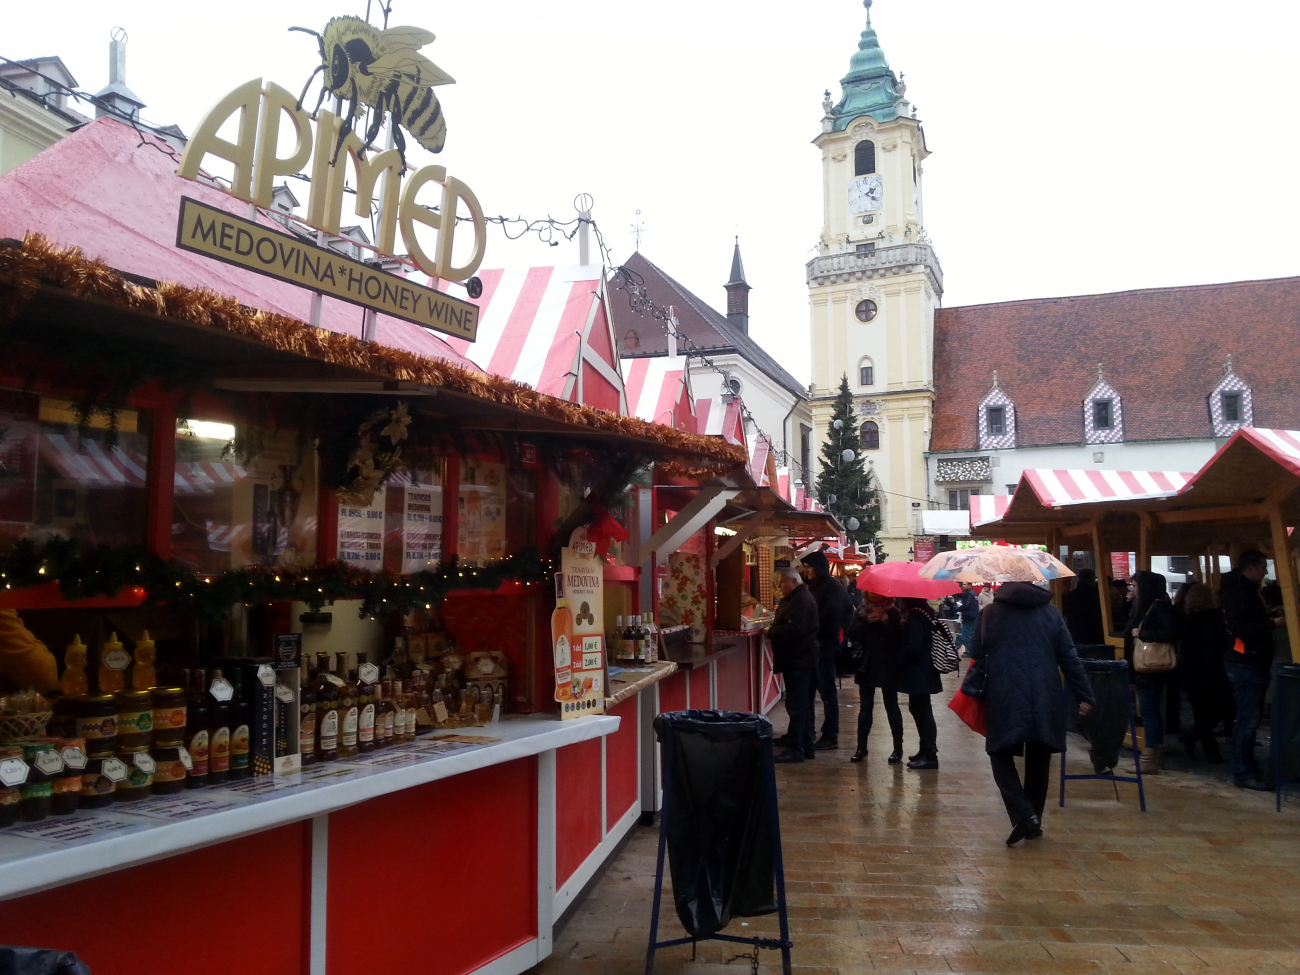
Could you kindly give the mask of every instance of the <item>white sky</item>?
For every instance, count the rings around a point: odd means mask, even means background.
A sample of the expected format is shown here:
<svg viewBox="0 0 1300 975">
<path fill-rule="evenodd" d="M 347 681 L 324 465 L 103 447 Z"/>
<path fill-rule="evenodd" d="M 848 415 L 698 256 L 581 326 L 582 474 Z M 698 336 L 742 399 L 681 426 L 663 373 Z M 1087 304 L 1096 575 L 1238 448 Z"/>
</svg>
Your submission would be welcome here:
<svg viewBox="0 0 1300 975">
<path fill-rule="evenodd" d="M 925 168 L 927 228 L 944 264 L 948 305 L 1299 274 L 1300 197 L 1297 188 L 1300 4 L 1278 0 L 1092 0 L 877 0 L 872 17 L 892 68 L 905 72 L 933 153 Z M 573 195 L 586 190 L 616 263 L 631 255 L 633 221 L 643 222 L 645 255 L 721 309 L 734 234 L 739 234 L 750 285 L 752 333 L 800 379 L 808 379 L 808 317 L 803 268 L 820 229 L 820 152 L 809 142 L 819 131 L 821 91 L 829 86 L 836 98 L 865 17 L 856 0 L 803 0 L 799 4 L 730 0 L 658 0 L 654 4 L 587 0 L 488 0 L 458 4 L 395 0 L 392 22 L 426 26 L 438 39 L 423 51 L 459 83 L 437 89 L 449 121 L 448 145 L 438 160 L 472 187 L 489 214 L 573 217 Z M 238 83 L 260 75 L 296 92 L 317 60 L 313 38 L 284 32 L 292 24 L 321 30 L 331 14 L 364 13 L 365 1 L 230 0 L 201 6 L 122 0 L 9 4 L 0 43 L 5 58 L 60 55 L 85 90 L 106 84 L 109 31 L 118 24 L 129 31 L 128 83 L 148 105 L 144 118 L 192 132 L 203 112 Z M 510 244 L 493 228 L 484 267 L 575 262 L 577 243 L 551 248 L 533 239 Z"/>
</svg>

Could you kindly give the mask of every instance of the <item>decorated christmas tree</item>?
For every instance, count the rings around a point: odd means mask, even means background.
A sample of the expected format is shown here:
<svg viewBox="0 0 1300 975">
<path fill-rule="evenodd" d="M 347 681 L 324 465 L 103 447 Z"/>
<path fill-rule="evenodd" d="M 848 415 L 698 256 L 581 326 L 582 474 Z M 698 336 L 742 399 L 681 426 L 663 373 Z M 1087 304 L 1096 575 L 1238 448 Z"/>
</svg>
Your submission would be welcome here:
<svg viewBox="0 0 1300 975">
<path fill-rule="evenodd" d="M 821 449 L 821 467 L 816 483 L 818 501 L 846 528 L 849 541 L 864 544 L 874 542 L 880 527 L 880 512 L 876 488 L 866 464 L 860 442 L 859 423 L 846 374 L 842 379 L 835 403 L 827 438 Z"/>
</svg>

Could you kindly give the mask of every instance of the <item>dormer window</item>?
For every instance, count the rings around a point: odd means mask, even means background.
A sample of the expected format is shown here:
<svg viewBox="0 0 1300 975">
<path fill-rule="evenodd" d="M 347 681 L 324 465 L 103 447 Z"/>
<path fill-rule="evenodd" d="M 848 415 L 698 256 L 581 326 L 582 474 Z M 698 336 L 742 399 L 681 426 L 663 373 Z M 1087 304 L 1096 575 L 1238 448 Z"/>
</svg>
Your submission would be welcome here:
<svg viewBox="0 0 1300 975">
<path fill-rule="evenodd" d="M 1122 443 L 1124 437 L 1121 398 L 1114 388 L 1107 383 L 1102 374 L 1102 365 L 1098 363 L 1098 380 L 1084 398 L 1083 407 L 1084 444 Z"/>
<path fill-rule="evenodd" d="M 979 404 L 977 421 L 979 449 L 989 449 L 1012 448 L 1016 446 L 1016 422 L 1014 405 L 1008 396 L 997 384 L 997 375 L 995 371 L 993 388 Z"/>
<path fill-rule="evenodd" d="M 854 156 L 854 176 L 874 174 L 876 171 L 874 142 L 867 140 L 859 142 L 855 147 Z"/>
<path fill-rule="evenodd" d="M 1213 437 L 1228 437 L 1242 427 L 1254 426 L 1252 391 L 1243 379 L 1233 371 L 1230 355 L 1224 367 L 1224 375 L 1209 396 L 1208 404 Z"/>
</svg>

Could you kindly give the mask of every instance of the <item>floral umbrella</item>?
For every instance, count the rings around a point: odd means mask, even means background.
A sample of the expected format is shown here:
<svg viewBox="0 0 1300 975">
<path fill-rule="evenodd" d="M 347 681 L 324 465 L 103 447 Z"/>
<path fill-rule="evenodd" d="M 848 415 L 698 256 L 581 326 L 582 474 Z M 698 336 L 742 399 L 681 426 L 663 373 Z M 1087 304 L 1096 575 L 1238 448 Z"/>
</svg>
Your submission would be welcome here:
<svg viewBox="0 0 1300 975">
<path fill-rule="evenodd" d="M 927 562 L 920 574 L 922 578 L 950 581 L 993 584 L 1015 581 L 1033 582 L 1073 576 L 1074 572 L 1058 559 L 1044 551 L 1005 546 L 987 545 L 940 553 Z"/>
</svg>

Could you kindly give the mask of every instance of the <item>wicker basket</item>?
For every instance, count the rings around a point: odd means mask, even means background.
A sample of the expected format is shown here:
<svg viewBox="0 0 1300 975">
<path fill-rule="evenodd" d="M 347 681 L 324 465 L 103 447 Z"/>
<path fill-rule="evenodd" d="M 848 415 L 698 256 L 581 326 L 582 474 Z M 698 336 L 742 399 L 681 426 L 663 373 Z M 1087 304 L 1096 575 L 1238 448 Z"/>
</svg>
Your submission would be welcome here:
<svg viewBox="0 0 1300 975">
<path fill-rule="evenodd" d="M 46 727 L 52 716 L 52 711 L 39 711 L 0 716 L 0 741 L 19 741 L 35 739 L 45 735 Z"/>
</svg>

